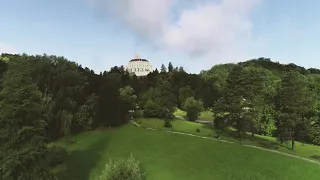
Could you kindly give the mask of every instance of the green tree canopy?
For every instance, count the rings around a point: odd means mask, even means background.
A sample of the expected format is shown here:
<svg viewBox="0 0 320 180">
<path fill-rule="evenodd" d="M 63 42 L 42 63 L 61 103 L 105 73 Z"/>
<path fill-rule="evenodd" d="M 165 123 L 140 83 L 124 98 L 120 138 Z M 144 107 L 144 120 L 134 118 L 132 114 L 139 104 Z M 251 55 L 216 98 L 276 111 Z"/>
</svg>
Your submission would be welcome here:
<svg viewBox="0 0 320 180">
<path fill-rule="evenodd" d="M 197 100 L 194 99 L 194 97 L 190 97 L 186 99 L 183 106 L 187 113 L 187 115 L 186 115 L 189 121 L 193 121 L 197 120 L 198 117 L 201 111 L 203 106 L 201 101 Z"/>
<path fill-rule="evenodd" d="M 171 62 L 169 62 L 168 67 L 168 72 L 172 72 L 173 70 L 173 66 Z"/>
<path fill-rule="evenodd" d="M 167 71 L 167 69 L 165 65 L 163 63 L 161 66 L 161 73 L 166 73 Z"/>
<path fill-rule="evenodd" d="M 0 177 L 7 180 L 26 179 L 50 180 L 55 178 L 50 173 L 45 160 L 47 149 L 45 141 L 44 130 L 46 124 L 42 117 L 43 103 L 42 94 L 32 79 L 31 74 L 34 65 L 22 58 L 9 61 L 9 67 L 4 77 L 3 88 L 0 94 L 0 138 L 1 142 L 0 151 Z"/>
<path fill-rule="evenodd" d="M 278 102 L 277 107 L 279 115 L 279 120 L 277 125 L 281 139 L 286 140 L 292 140 L 292 149 L 294 149 L 294 141 L 298 139 L 303 139 L 306 135 L 306 133 L 310 130 L 311 124 L 311 119 L 307 116 L 312 110 L 312 103 L 309 89 L 308 88 L 308 83 L 306 77 L 302 75 L 296 71 L 290 71 L 284 75 L 280 89 L 278 95 Z"/>
<path fill-rule="evenodd" d="M 187 87 L 181 87 L 179 90 L 179 104 L 183 105 L 187 98 L 188 99 L 190 97 L 194 97 L 195 95 L 195 93 L 190 86 L 185 86 Z"/>
</svg>

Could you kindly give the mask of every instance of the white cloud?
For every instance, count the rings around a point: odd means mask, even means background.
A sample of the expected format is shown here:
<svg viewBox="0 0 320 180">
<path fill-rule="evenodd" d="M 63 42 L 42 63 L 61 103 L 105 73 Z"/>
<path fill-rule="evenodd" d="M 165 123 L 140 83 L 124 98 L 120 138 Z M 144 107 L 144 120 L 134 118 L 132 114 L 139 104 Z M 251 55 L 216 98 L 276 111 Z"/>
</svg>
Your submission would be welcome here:
<svg viewBox="0 0 320 180">
<path fill-rule="evenodd" d="M 261 0 L 221 0 L 218 2 L 193 0 L 194 6 L 191 8 L 183 8 L 181 3 L 186 2 L 175 0 L 119 0 L 115 1 L 109 0 L 87 0 L 96 5 L 112 19 L 123 25 L 138 36 L 146 39 L 151 43 L 167 50 L 178 51 L 193 56 L 201 56 L 221 62 L 226 61 L 238 61 L 238 58 L 246 57 L 247 46 L 253 43 L 251 37 L 252 22 L 249 20 L 250 13 L 255 5 Z M 176 17 L 174 22 L 171 18 L 174 14 Z"/>
<path fill-rule="evenodd" d="M 17 50 L 13 47 L 4 43 L 1 43 L 0 41 L 0 54 L 5 53 L 13 53 L 11 54 L 17 53 Z"/>
<path fill-rule="evenodd" d="M 141 36 L 155 37 L 164 30 L 164 26 L 167 20 L 167 16 L 171 7 L 173 3 L 173 0 L 158 0 L 154 1 L 146 0 L 116 0 L 118 1 L 110 0 L 86 0 L 93 4 L 99 11 L 103 15 L 107 16 L 109 20 L 115 20 L 122 25 L 126 26 L 128 28 L 138 35 Z"/>
</svg>

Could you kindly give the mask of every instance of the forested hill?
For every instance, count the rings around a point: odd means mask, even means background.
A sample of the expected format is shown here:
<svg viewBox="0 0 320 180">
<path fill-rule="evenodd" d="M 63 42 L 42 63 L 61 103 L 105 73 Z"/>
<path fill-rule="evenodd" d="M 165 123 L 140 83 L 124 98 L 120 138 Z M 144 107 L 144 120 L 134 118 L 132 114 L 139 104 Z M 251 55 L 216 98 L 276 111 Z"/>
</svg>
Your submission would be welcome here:
<svg viewBox="0 0 320 180">
<path fill-rule="evenodd" d="M 199 74 L 190 74 L 184 71 L 183 67 L 174 67 L 170 62 L 168 66 L 163 65 L 159 71 L 157 69 L 145 77 L 130 76 L 123 67 L 113 67 L 108 71 L 97 73 L 74 62 L 69 61 L 63 57 L 43 55 L 31 56 L 25 54 L 21 55 L 2 54 L 0 58 L 0 147 L 0 176 L 4 179 L 52 179 L 43 158 L 48 153 L 46 144 L 62 137 L 67 137 L 83 131 L 88 131 L 101 126 L 109 127 L 122 125 L 128 121 L 132 116 L 141 116 L 137 113 L 131 114 L 129 110 L 143 110 L 144 117 L 152 117 L 170 120 L 176 108 L 185 109 L 187 101 L 190 108 L 202 104 L 202 108 L 213 110 L 213 120 L 217 129 L 231 126 L 237 130 L 240 138 L 247 132 L 262 134 L 277 137 L 282 141 L 297 140 L 316 144 L 320 144 L 320 69 L 307 69 L 292 64 L 284 65 L 262 58 L 236 64 L 228 64 L 216 65 L 207 71 L 203 71 Z M 21 158 L 17 158 L 17 154 L 22 154 Z M 13 164 L 12 159 L 18 159 Z M 249 112 L 244 110 L 251 107 Z"/>
<path fill-rule="evenodd" d="M 292 70 L 297 71 L 302 74 L 304 75 L 309 74 L 320 74 L 320 70 L 315 68 L 311 68 L 307 69 L 303 67 L 296 65 L 293 63 L 285 64 L 281 64 L 278 62 L 274 62 L 267 58 L 257 58 L 259 59 L 255 59 L 244 62 L 243 64 L 250 65 L 258 65 L 271 71 L 278 72 L 287 72 Z"/>
<path fill-rule="evenodd" d="M 295 63 L 284 64 L 280 64 L 282 63 L 272 61 L 268 58 L 257 58 L 259 59 L 254 59 L 243 62 L 237 63 L 245 66 L 259 66 L 269 70 L 278 75 L 288 72 L 292 70 L 297 71 L 302 74 L 304 75 L 311 74 L 320 74 L 320 70 L 315 68 L 311 68 L 307 69 L 303 67 L 293 64 Z M 232 64 L 222 64 L 217 66 L 222 66 L 226 68 L 229 67 L 233 67 Z M 216 70 L 215 66 L 211 69 L 207 71 L 211 72 L 209 71 L 214 71 Z"/>
<path fill-rule="evenodd" d="M 306 68 L 298 66 L 292 63 L 288 64 L 281 64 L 277 62 L 274 62 L 267 58 L 260 58 L 250 60 L 236 64 L 230 63 L 213 66 L 210 70 L 201 71 L 200 74 L 189 74 L 184 71 L 183 67 L 173 67 L 171 63 L 167 66 L 163 65 L 160 70 L 156 69 L 145 78 L 130 77 L 125 71 L 123 67 L 118 67 L 116 66 L 107 71 L 97 73 L 87 67 L 83 68 L 83 67 L 62 57 L 43 55 L 45 56 L 35 56 L 7 54 L 2 54 L 0 64 L 0 79 L 7 68 L 7 63 L 9 59 L 13 59 L 22 58 L 30 60 L 34 63 L 36 70 L 35 76 L 39 76 L 37 82 L 43 81 L 39 88 L 43 93 L 45 88 L 41 86 L 54 86 L 49 82 L 57 76 L 67 82 L 60 82 L 64 83 L 72 81 L 72 78 L 77 79 L 76 75 L 84 79 L 80 81 L 86 82 L 80 86 L 85 89 L 86 95 L 91 94 L 98 95 L 102 88 L 109 89 L 104 92 L 113 91 L 104 86 L 112 85 L 114 88 L 118 88 L 126 86 L 131 86 L 135 92 L 135 93 L 139 98 L 148 88 L 156 86 L 156 80 L 160 77 L 165 77 L 171 84 L 175 92 L 178 108 L 182 105 L 179 101 L 179 88 L 189 86 L 195 91 L 195 97 L 203 100 L 204 107 L 211 107 L 222 95 L 227 85 L 228 74 L 233 70 L 233 68 L 239 65 L 243 67 L 252 66 L 257 67 L 261 67 L 266 70 L 270 71 L 270 77 L 275 81 L 279 81 L 285 73 L 292 71 L 290 70 L 296 71 L 303 75 L 310 77 L 314 74 L 315 75 L 320 74 L 320 70 L 315 68 L 306 69 Z M 43 64 L 39 67 L 37 67 L 37 63 Z M 70 70 L 68 71 L 60 70 L 59 68 Z M 44 76 L 48 76 L 46 80 L 43 80 Z M 98 114 L 95 116 L 100 117 L 103 115 Z M 163 74 L 166 72 L 170 72 L 170 74 Z M 57 62 L 61 62 L 57 66 Z M 73 83 L 77 83 L 76 79 Z M 62 88 L 65 85 L 61 84 Z M 58 73 L 54 71 L 60 71 Z M 55 86 L 55 91 L 57 91 Z"/>
</svg>

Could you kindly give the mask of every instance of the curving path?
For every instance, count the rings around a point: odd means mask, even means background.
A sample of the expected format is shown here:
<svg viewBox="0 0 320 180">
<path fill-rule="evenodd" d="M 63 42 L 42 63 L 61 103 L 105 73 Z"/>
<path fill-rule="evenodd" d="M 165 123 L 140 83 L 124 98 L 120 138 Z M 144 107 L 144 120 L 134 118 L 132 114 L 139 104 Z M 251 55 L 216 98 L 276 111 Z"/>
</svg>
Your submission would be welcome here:
<svg viewBox="0 0 320 180">
<path fill-rule="evenodd" d="M 244 145 L 242 146 L 258 149 L 265 151 L 276 153 L 290 157 L 303 160 L 306 161 L 320 165 L 320 162 L 318 161 L 307 158 L 302 157 L 286 153 L 277 151 L 275 150 L 266 149 L 261 147 L 249 145 Z M 178 134 L 182 135 L 191 136 L 199 138 L 212 140 L 217 141 L 233 144 L 234 142 L 212 138 L 208 137 L 200 136 L 192 134 L 185 133 L 172 131 L 163 131 L 165 132 L 174 134 Z M 131 121 L 135 126 L 142 127 L 139 124 L 133 121 Z M 160 131 L 160 130 L 152 128 L 144 128 L 148 130 Z"/>
</svg>

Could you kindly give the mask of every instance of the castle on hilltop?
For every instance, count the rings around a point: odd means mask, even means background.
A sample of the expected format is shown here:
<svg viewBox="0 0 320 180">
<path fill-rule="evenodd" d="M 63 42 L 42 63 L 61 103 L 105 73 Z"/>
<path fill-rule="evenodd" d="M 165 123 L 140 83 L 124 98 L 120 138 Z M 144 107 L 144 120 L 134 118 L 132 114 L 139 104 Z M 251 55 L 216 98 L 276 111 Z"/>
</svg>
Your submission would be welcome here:
<svg viewBox="0 0 320 180">
<path fill-rule="evenodd" d="M 135 74 L 137 76 L 145 76 L 152 72 L 152 66 L 150 62 L 148 60 L 140 58 L 141 57 L 137 54 L 135 54 L 135 57 L 129 61 L 128 66 L 127 65 L 126 70 L 130 73 Z"/>
</svg>

